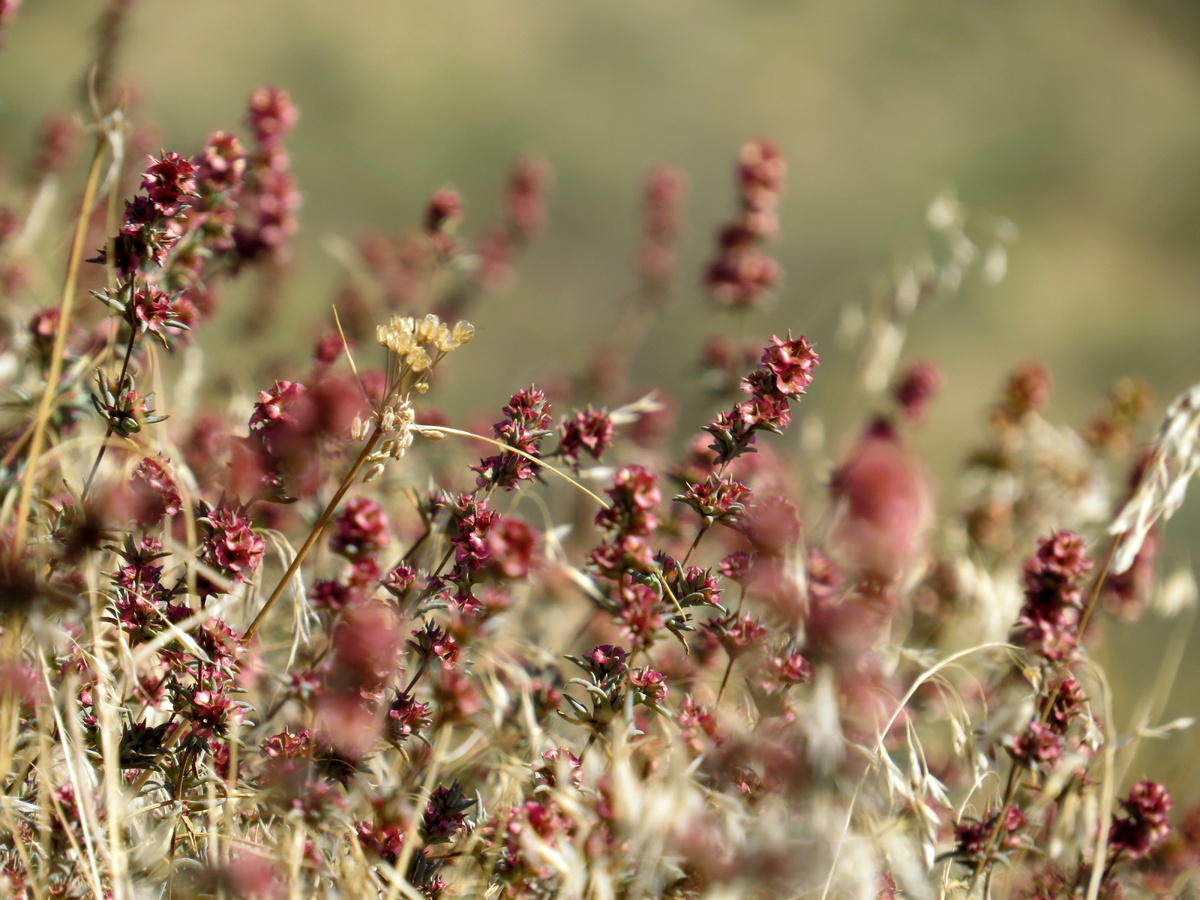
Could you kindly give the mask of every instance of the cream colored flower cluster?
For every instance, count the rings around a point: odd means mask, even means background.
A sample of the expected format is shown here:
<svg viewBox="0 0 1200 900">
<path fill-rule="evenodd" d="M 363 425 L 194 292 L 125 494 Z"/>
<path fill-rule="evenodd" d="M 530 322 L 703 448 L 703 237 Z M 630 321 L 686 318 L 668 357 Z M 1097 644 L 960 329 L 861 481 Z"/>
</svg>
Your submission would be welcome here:
<svg viewBox="0 0 1200 900">
<path fill-rule="evenodd" d="M 413 443 L 416 417 L 411 405 L 412 395 L 423 393 L 427 388 L 428 373 L 446 354 L 471 340 L 474 335 L 474 326 L 462 320 L 450 328 L 435 315 L 429 314 L 422 318 L 394 316 L 388 324 L 377 327 L 377 341 L 390 351 L 388 388 L 386 396 L 374 418 L 380 437 L 373 452 L 365 460 L 365 481 L 370 481 L 380 476 L 387 461 L 401 458 Z M 366 438 L 369 423 L 357 423 L 353 431 L 356 439 Z"/>
<path fill-rule="evenodd" d="M 392 352 L 401 363 L 415 372 L 427 371 L 442 355 L 470 341 L 474 335 L 474 327 L 466 321 L 460 321 L 451 329 L 432 313 L 421 318 L 394 316 L 388 324 L 377 327 L 377 341 Z"/>
</svg>

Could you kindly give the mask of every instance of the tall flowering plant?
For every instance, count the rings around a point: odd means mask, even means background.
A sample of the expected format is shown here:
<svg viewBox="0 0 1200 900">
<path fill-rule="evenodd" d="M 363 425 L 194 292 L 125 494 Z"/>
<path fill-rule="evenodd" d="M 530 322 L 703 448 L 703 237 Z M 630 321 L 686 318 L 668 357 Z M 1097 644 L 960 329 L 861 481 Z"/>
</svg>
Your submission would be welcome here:
<svg viewBox="0 0 1200 900">
<path fill-rule="evenodd" d="M 808 336 L 763 328 L 757 314 L 784 281 L 766 246 L 776 240 L 787 167 L 781 146 L 752 140 L 736 154 L 737 209 L 696 281 L 742 334 L 722 326 L 698 351 L 709 410 L 676 432 L 671 391 L 632 392 L 628 373 L 650 323 L 683 288 L 684 174 L 660 164 L 645 179 L 633 294 L 615 315 L 619 335 L 578 354 L 579 371 L 505 386 L 499 412 L 439 408 L 436 386 L 476 331 L 462 315 L 510 287 L 520 255 L 550 223 L 551 168 L 536 156 L 519 158 L 502 187 L 500 219 L 475 231 L 462 194 L 437 187 L 400 237 L 362 236 L 333 318 L 311 336 L 312 355 L 269 373 L 245 366 L 238 404 L 185 380 L 196 370 L 164 363 L 172 353 L 221 354 L 210 342 L 221 284 L 265 272 L 253 316 L 270 317 L 285 292 L 300 199 L 286 144 L 300 117 L 284 89 L 251 92 L 245 138 L 217 131 L 190 154 L 165 150 L 120 166 L 121 115 L 103 116 L 72 229 L 62 295 L 44 299 L 15 238 L 30 206 L 0 207 L 0 288 L 14 341 L 0 352 L 8 397 L 0 423 L 0 887 L 18 898 L 143 897 L 975 897 L 1064 898 L 1183 895 L 1198 886 L 1200 811 L 1178 809 L 1167 786 L 1127 764 L 1140 742 L 1187 725 L 1147 721 L 1123 734 L 1096 647 L 1142 613 L 1194 604 L 1194 582 L 1156 579 L 1161 525 L 1179 506 L 1197 464 L 1197 390 L 1182 394 L 1144 450 L 1148 390 L 1126 379 L 1078 431 L 1053 422 L 1050 372 L 1027 363 L 1003 386 L 965 467 L 963 502 L 940 499 L 913 442 L 945 378 L 932 361 L 902 359 L 904 325 L 932 295 L 962 284 L 976 255 L 963 208 L 941 197 L 931 211 L 932 238 L 957 250 L 916 288 L 903 276 L 868 315 L 841 417 L 854 424 L 828 441 L 810 403 L 832 379 Z M 111 2 L 102 20 L 96 109 L 112 94 L 115 40 L 131 5 Z M 68 133 L 50 121 L 31 172 L 54 179 L 70 172 Z M 93 209 L 115 211 L 93 244 Z M 0 2 L 0 27 L 10 25 L 19 4 Z"/>
</svg>

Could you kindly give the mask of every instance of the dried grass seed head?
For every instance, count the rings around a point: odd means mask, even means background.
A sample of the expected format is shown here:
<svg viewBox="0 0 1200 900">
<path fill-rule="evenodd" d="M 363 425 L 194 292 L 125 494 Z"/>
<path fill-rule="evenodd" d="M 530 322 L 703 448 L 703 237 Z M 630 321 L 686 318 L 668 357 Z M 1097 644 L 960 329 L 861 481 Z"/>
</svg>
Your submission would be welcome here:
<svg viewBox="0 0 1200 900">
<path fill-rule="evenodd" d="M 1182 505 L 1188 483 L 1200 465 L 1200 383 L 1180 394 L 1168 408 L 1153 449 L 1151 461 L 1132 495 L 1108 530 L 1112 534 L 1121 536 L 1109 570 L 1115 574 L 1123 573 L 1131 566 L 1152 526 L 1160 518 L 1169 519 Z"/>
</svg>

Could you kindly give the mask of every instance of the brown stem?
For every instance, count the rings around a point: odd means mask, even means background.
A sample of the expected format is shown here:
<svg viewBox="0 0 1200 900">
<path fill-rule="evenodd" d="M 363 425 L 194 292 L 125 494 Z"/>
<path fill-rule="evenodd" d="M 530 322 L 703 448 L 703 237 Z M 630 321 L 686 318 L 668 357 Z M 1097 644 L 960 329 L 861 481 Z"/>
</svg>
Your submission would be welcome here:
<svg viewBox="0 0 1200 900">
<path fill-rule="evenodd" d="M 1097 575 L 1077 628 L 1081 640 L 1087 625 L 1098 603 L 1099 598 L 1120 542 L 1121 535 L 1116 535 L 1113 539 L 1101 568 Z"/>
<path fill-rule="evenodd" d="M 374 450 L 383 434 L 377 423 L 363 449 L 348 472 L 289 566 L 260 611 L 245 632 L 241 640 L 242 645 L 248 644 L 258 630 L 266 616 L 299 570 L 305 558 L 318 539 L 368 458 Z"/>
<path fill-rule="evenodd" d="M 584 757 L 596 741 L 598 736 L 597 732 L 593 729 L 577 758 L 581 764 Z"/>
<path fill-rule="evenodd" d="M 686 567 L 693 553 L 697 548 L 701 540 L 707 532 L 710 526 L 705 522 L 700 528 L 683 559 L 681 565 Z"/>
<path fill-rule="evenodd" d="M 980 876 L 986 873 L 990 877 L 991 865 L 990 861 L 999 839 L 1003 824 L 1014 799 L 1017 787 L 1017 775 L 1023 765 L 1014 760 L 1010 770 L 1005 790 L 1004 800 L 1001 806 L 994 826 L 989 835 L 980 864 L 975 870 L 968 886 L 967 897 L 971 896 Z"/>
<path fill-rule="evenodd" d="M 426 659 L 422 659 L 417 670 L 409 682 L 404 688 L 402 693 L 406 695 L 410 694 L 415 685 L 425 670 L 427 662 L 427 657 Z"/>
<path fill-rule="evenodd" d="M 99 449 L 84 486 L 82 495 L 81 502 L 86 500 L 95 476 L 108 448 L 108 439 L 113 435 L 113 429 L 110 422 L 106 429 L 104 440 Z M 121 370 L 117 380 L 119 390 L 128 372 L 132 354 L 136 341 L 136 330 L 131 326 L 130 339 L 126 349 Z"/>
<path fill-rule="evenodd" d="M 731 655 L 726 666 L 716 699 L 716 704 L 719 705 L 730 676 L 733 667 L 736 659 Z"/>
<path fill-rule="evenodd" d="M 167 899 L 171 900 L 173 893 L 176 850 L 178 838 L 177 826 L 172 828 L 169 850 L 169 863 L 167 891 Z M 182 804 L 184 789 L 184 781 L 195 758 L 195 751 L 190 749 L 182 762 L 180 770 L 175 799 L 182 812 Z"/>
<path fill-rule="evenodd" d="M 26 470 L 23 478 L 15 515 L 15 531 L 11 549 L 18 559 L 25 544 L 38 458 L 45 442 L 45 430 L 61 377 L 67 337 L 88 225 L 99 182 L 99 175 L 107 139 L 102 129 L 98 134 L 72 241 L 60 305 L 60 315 L 44 392 L 36 415 L 28 449 Z"/>
<path fill-rule="evenodd" d="M 1015 795 L 1017 783 L 1017 772 L 1026 766 L 1014 760 L 1010 771 L 1005 793 L 1005 798 L 986 845 L 983 864 L 975 871 L 968 888 L 967 896 L 970 897 L 981 873 L 986 869 L 990 873 L 991 866 L 988 860 L 994 851 Z M 1120 534 L 1113 539 L 1101 568 L 1097 574 L 1077 626 L 1077 637 L 1081 640 L 1085 629 L 1097 605 L 1103 587 L 1119 544 Z M 1062 685 L 1060 680 L 1048 698 L 1039 717 L 1039 724 L 1044 726 L 1050 718 L 1056 700 Z"/>
</svg>

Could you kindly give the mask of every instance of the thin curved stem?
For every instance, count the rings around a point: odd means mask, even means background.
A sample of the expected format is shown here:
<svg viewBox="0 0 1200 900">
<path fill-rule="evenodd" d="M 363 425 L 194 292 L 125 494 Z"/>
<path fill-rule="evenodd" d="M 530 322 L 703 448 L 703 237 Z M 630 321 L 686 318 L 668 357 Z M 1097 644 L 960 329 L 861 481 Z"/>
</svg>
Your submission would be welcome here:
<svg viewBox="0 0 1200 900">
<path fill-rule="evenodd" d="M 383 434 L 377 423 L 372 433 L 351 468 L 344 477 L 338 489 L 330 500 L 289 566 L 260 611 L 242 636 L 241 642 L 244 646 L 253 638 L 265 618 L 299 570 L 308 553 L 315 544 L 368 458 L 374 450 Z"/>
<path fill-rule="evenodd" d="M 36 468 L 33 464 L 41 452 L 45 441 L 45 430 L 62 375 L 63 361 L 78 277 L 88 225 L 98 186 L 101 166 L 107 139 L 102 130 L 97 137 L 72 241 L 60 305 L 60 314 L 45 389 L 37 412 L 26 458 L 29 462 L 23 477 L 17 506 L 12 552 L 18 556 L 24 548 L 33 492 Z"/>
<path fill-rule="evenodd" d="M 111 423 L 107 426 L 105 437 L 98 451 L 84 486 L 81 500 L 86 500 L 95 476 L 108 448 L 108 439 L 113 435 L 113 429 Z M 121 370 L 117 380 L 118 386 L 122 385 L 128 372 L 132 355 L 136 342 L 136 330 L 131 326 L 130 339 L 125 352 Z"/>
<path fill-rule="evenodd" d="M 1009 774 L 1004 799 L 985 847 L 983 862 L 975 872 L 968 886 L 967 897 L 971 896 L 981 874 L 986 870 L 990 877 L 991 866 L 988 861 L 995 850 L 1016 793 L 1018 772 L 1028 767 L 1014 759 Z M 1101 568 L 1097 574 L 1076 628 L 1078 639 L 1082 641 L 1085 629 L 1097 605 L 1119 543 L 1120 534 L 1113 539 Z M 1061 679 L 1049 696 L 1038 719 L 1039 723 L 1044 726 L 1049 720 L 1062 685 Z"/>
</svg>

